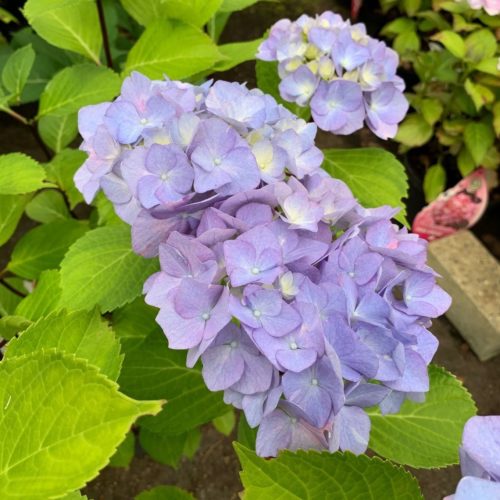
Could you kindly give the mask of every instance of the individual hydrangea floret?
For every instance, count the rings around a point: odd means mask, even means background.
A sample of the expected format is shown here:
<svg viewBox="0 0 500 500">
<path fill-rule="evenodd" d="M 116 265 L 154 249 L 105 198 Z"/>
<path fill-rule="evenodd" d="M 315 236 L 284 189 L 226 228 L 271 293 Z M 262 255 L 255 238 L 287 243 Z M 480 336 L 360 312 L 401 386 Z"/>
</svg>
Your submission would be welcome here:
<svg viewBox="0 0 500 500">
<path fill-rule="evenodd" d="M 466 500 L 477 499 L 492 500 L 500 498 L 500 416 L 475 416 L 468 420 L 464 428 L 460 450 L 460 464 L 463 477 L 458 484 L 455 494 L 448 496 L 444 500 Z"/>
<path fill-rule="evenodd" d="M 395 137 L 399 124 L 407 113 L 409 105 L 403 94 L 404 82 L 396 73 L 399 60 L 397 53 L 380 41 L 368 36 L 364 24 L 352 24 L 331 12 L 326 12 L 314 18 L 304 15 L 294 22 L 284 19 L 272 26 L 268 38 L 261 44 L 257 57 L 264 61 L 276 61 L 281 79 L 279 89 L 282 99 L 303 106 L 309 106 L 315 123 L 323 130 L 342 135 L 348 135 L 362 128 L 364 122 L 375 134 L 383 139 Z"/>
<path fill-rule="evenodd" d="M 500 4 L 499 0 L 467 0 L 467 2 L 472 9 L 478 10 L 482 8 L 486 11 L 487 14 L 491 16 L 495 16 L 500 14 Z"/>
<path fill-rule="evenodd" d="M 260 92 L 223 81 L 196 87 L 178 82 L 151 81 L 135 72 L 124 84 L 122 95 L 112 103 L 87 107 L 80 112 L 80 128 L 89 157 L 74 178 L 89 201 L 101 188 L 121 217 L 132 226 L 134 250 L 145 257 L 159 256 L 160 270 L 144 283 L 145 302 L 159 308 L 157 321 L 167 336 L 169 348 L 187 350 L 187 366 L 192 367 L 201 359 L 203 377 L 209 390 L 224 391 L 224 401 L 242 410 L 250 426 L 258 428 L 256 450 L 260 456 L 274 456 L 282 449 L 348 450 L 363 454 L 369 442 L 370 419 L 364 408 L 378 405 L 383 413 L 395 413 L 406 399 L 422 402 L 429 387 L 427 367 L 437 348 L 437 341 L 427 328 L 451 304 L 448 295 L 436 285 L 436 275 L 426 264 L 426 242 L 390 221 L 397 211 L 389 207 L 363 209 L 346 185 L 320 169 L 322 155 L 314 144 L 316 126 L 300 120 Z M 280 23 L 280 29 L 296 32 L 293 49 L 272 34 L 273 49 L 284 55 L 309 50 L 301 35 L 310 21 L 303 17 L 300 24 Z M 342 48 L 344 66 L 366 57 L 366 51 L 347 46 Z M 318 26 L 313 37 L 325 47 L 336 42 L 329 28 Z M 323 21 L 340 26 L 344 21 L 326 14 Z"/>
</svg>

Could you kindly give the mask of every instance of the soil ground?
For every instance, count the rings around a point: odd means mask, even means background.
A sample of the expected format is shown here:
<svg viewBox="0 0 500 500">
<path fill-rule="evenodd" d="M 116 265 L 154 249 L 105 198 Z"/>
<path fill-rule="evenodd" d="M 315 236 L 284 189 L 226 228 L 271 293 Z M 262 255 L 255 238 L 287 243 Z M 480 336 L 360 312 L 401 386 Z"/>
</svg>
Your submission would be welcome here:
<svg viewBox="0 0 500 500">
<path fill-rule="evenodd" d="M 192 492 L 198 500 L 228 500 L 237 499 L 242 487 L 238 476 L 239 464 L 232 447 L 232 438 L 221 435 L 211 425 L 204 427 L 201 446 L 192 460 L 183 460 L 177 470 L 157 463 L 139 450 L 129 468 L 106 468 L 84 491 L 93 500 L 131 500 L 141 491 L 162 484 L 176 485 Z M 441 342 L 434 362 L 445 367 L 461 379 L 473 396 L 481 415 L 500 414 L 500 392 L 497 387 L 500 380 L 500 357 L 481 363 L 445 317 L 435 322 L 432 329 Z M 264 2 L 233 16 L 222 41 L 226 42 L 256 38 L 262 35 L 263 30 L 282 17 L 296 18 L 303 13 L 314 14 L 328 9 L 337 11 L 346 17 L 348 13 L 347 2 L 323 0 L 282 0 L 277 3 Z M 0 153 L 22 151 L 40 160 L 45 159 L 33 137 L 22 126 L 4 114 L 0 114 Z M 426 500 L 438 500 L 453 491 L 460 477 L 459 467 L 455 466 L 437 470 L 411 470 L 418 478 Z M 317 144 L 322 147 L 382 146 L 394 150 L 394 143 L 382 143 L 368 131 L 364 130 L 345 138 L 319 133 Z M 499 256 L 499 240 L 494 231 L 498 213 L 498 197 L 492 201 L 487 215 L 477 227 L 478 234 L 495 255 Z M 248 82 L 250 87 L 255 85 L 253 63 L 247 63 L 220 76 L 229 79 Z M 421 181 L 411 168 L 409 172 L 411 188 L 409 214 L 413 213 L 422 205 Z M 4 265 L 15 242 L 32 224 L 28 219 L 23 219 L 12 241 L 0 251 L 0 269 Z"/>
</svg>

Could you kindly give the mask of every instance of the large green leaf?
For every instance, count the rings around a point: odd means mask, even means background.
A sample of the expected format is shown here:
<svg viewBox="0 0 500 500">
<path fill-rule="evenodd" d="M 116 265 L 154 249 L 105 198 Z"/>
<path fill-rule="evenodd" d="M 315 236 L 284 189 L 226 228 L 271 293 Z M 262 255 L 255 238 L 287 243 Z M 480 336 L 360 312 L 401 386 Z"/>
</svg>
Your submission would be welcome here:
<svg viewBox="0 0 500 500">
<path fill-rule="evenodd" d="M 6 89 L 19 100 L 26 84 L 35 59 L 35 53 L 31 45 L 27 45 L 19 49 L 10 55 L 3 68 L 2 73 L 2 82 Z"/>
<path fill-rule="evenodd" d="M 60 275 L 58 270 L 48 270 L 42 272 L 33 291 L 19 303 L 15 311 L 15 314 L 31 321 L 36 321 L 54 311 L 59 309 L 59 303 L 61 294 L 60 283 Z M 26 324 L 23 329 L 27 326 Z"/>
<path fill-rule="evenodd" d="M 81 487 L 104 467 L 134 421 L 141 415 L 158 413 L 161 402 L 151 401 L 138 402 L 118 392 L 118 386 L 85 362 L 66 354 L 47 351 L 4 360 L 0 365 L 0 432 L 2 436 L 0 459 L 0 498 L 24 498 L 32 500 L 55 498 Z"/>
<path fill-rule="evenodd" d="M 71 114 L 59 115 L 46 115 L 41 117 L 38 122 L 38 131 L 44 143 L 54 151 L 57 153 L 61 151 L 75 139 L 78 133 L 77 120 L 77 113 L 69 113 Z"/>
<path fill-rule="evenodd" d="M 42 318 L 30 326 L 17 338 L 13 339 L 9 342 L 6 355 L 10 357 L 23 355 L 34 351 L 53 348 L 74 355 L 78 358 L 86 359 L 89 363 L 99 368 L 102 373 L 112 380 L 116 380 L 119 374 L 123 358 L 120 352 L 120 343 L 116 338 L 113 331 L 101 317 L 97 310 L 92 312 L 81 311 L 73 312 L 59 311 Z"/>
<path fill-rule="evenodd" d="M 36 195 L 26 206 L 26 213 L 32 220 L 43 223 L 48 223 L 57 220 L 62 220 L 70 218 L 70 214 L 65 202 L 63 196 L 59 191 L 53 190 L 44 190 Z"/>
<path fill-rule="evenodd" d="M 88 230 L 88 225 L 87 221 L 79 221 L 72 219 L 66 219 L 52 222 L 38 226 L 25 234 L 19 241 L 15 247 L 8 265 L 7 269 L 16 274 L 25 278 L 34 279 L 38 277 L 41 271 L 58 267 L 68 248 Z"/>
<path fill-rule="evenodd" d="M 29 195 L 0 195 L 0 211 L 1 215 L 0 220 L 0 245 L 3 245 L 11 236 L 14 232 L 28 202 L 30 198 Z"/>
<path fill-rule="evenodd" d="M 407 196 L 408 188 L 407 176 L 403 165 L 390 153 L 382 149 L 374 148 L 360 148 L 356 149 L 332 149 L 324 150 L 325 157 L 323 168 L 333 176 L 345 182 L 362 205 L 368 208 L 386 205 L 403 208 L 395 218 L 405 223 L 405 203 L 401 200 Z"/>
<path fill-rule="evenodd" d="M 9 153 L 11 154 L 0 155 L 0 195 L 8 195 L 29 193 L 44 187 L 45 172 L 41 165 L 35 160 L 28 156 L 21 153 Z"/>
<path fill-rule="evenodd" d="M 44 39 L 51 44 L 61 48 L 70 50 L 83 55 L 98 64 L 100 60 L 99 56 L 102 43 L 102 39 L 95 0 L 28 0 L 24 7 L 24 14 L 35 31 Z"/>
<path fill-rule="evenodd" d="M 217 47 L 209 37 L 196 27 L 185 24 L 179 21 L 169 21 L 160 19 L 150 24 L 130 51 L 128 55 L 125 67 L 126 74 L 136 70 L 152 78 L 161 78 L 165 75 L 172 79 L 183 79 L 211 68 L 215 63 L 223 58 Z"/>
<path fill-rule="evenodd" d="M 90 231 L 72 245 L 61 264 L 61 285 L 62 291 L 61 306 L 71 309 L 90 309 L 98 304 L 103 312 L 113 310 L 131 301 L 141 294 L 143 284 L 147 277 L 157 270 L 157 260 L 147 260 L 135 254 L 132 250 L 130 236 L 130 227 L 123 225 L 110 225 Z"/>
<path fill-rule="evenodd" d="M 244 500 L 269 500 L 282 499 L 313 500 L 330 498 L 341 500 L 412 500 L 423 499 L 416 479 L 403 469 L 376 457 L 370 458 L 365 455 L 355 456 L 350 453 L 325 453 L 299 451 L 292 453 L 288 451 L 282 452 L 276 459 L 268 460 L 259 457 L 252 451 L 238 443 L 234 445 L 242 466 L 241 479 L 245 488 Z"/>
<path fill-rule="evenodd" d="M 227 412 L 227 407 L 222 400 L 221 394 L 208 391 L 198 368 L 186 368 L 186 352 L 168 349 L 164 334 L 156 330 L 149 335 L 131 351 L 126 353 L 119 381 L 123 391 L 133 397 L 149 399 L 154 398 L 166 399 L 168 404 L 158 417 L 143 419 L 143 425 L 154 432 L 168 434 L 179 434 L 184 433 Z"/>
<path fill-rule="evenodd" d="M 282 99 L 279 93 L 279 88 L 280 78 L 278 72 L 278 64 L 274 62 L 269 62 L 260 60 L 256 60 L 256 76 L 258 88 L 274 97 L 278 103 L 282 105 L 301 118 L 309 121 L 310 111 L 309 107 L 303 107 L 296 105 L 298 104 L 288 102 Z"/>
<path fill-rule="evenodd" d="M 46 166 L 47 178 L 51 181 L 57 184 L 60 189 L 64 191 L 69 201 L 70 207 L 74 208 L 78 203 L 83 202 L 83 197 L 76 187 L 73 178 L 77 169 L 83 164 L 87 156 L 85 152 L 74 149 L 64 149 L 57 154 Z"/>
<path fill-rule="evenodd" d="M 430 389 L 424 403 L 405 402 L 398 413 L 382 416 L 378 410 L 369 410 L 372 425 L 369 447 L 382 456 L 399 463 L 421 468 L 441 467 L 458 463 L 458 451 L 465 422 L 476 413 L 475 405 L 469 393 L 455 377 L 442 368 L 431 365 L 429 369 L 430 379 Z"/>
<path fill-rule="evenodd" d="M 66 115 L 76 112 L 83 106 L 99 103 L 113 98 L 119 93 L 121 81 L 119 76 L 109 68 L 98 66 L 89 63 L 85 63 L 68 67 L 57 73 L 48 84 L 41 96 L 38 116 L 55 115 Z"/>
</svg>

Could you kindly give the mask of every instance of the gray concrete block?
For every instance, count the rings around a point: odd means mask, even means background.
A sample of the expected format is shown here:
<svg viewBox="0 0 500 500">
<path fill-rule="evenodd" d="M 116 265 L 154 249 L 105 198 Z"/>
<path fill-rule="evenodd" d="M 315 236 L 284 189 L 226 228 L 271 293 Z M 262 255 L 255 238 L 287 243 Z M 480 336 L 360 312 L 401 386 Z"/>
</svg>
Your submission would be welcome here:
<svg viewBox="0 0 500 500">
<path fill-rule="evenodd" d="M 500 353 L 500 265 L 496 260 L 470 231 L 464 230 L 453 235 L 433 242 L 429 246 L 429 265 L 443 277 L 437 281 L 453 298 L 452 306 L 446 314 L 448 318 L 460 332 L 480 359 L 484 361 Z"/>
</svg>

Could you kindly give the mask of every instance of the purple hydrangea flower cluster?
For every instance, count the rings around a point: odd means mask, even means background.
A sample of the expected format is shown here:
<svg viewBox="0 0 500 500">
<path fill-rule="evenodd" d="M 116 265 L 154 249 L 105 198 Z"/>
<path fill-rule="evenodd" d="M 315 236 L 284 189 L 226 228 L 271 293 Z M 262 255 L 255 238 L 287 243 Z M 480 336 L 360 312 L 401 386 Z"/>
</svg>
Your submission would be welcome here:
<svg viewBox="0 0 500 500">
<path fill-rule="evenodd" d="M 460 453 L 461 470 L 464 477 L 460 480 L 455 494 L 445 498 L 445 500 L 495 500 L 500 498 L 500 416 L 491 416 L 481 417 L 477 416 L 469 419 L 464 428 Z"/>
<path fill-rule="evenodd" d="M 398 125 L 407 113 L 409 105 L 403 93 L 405 87 L 404 82 L 396 73 L 399 61 L 397 53 L 382 42 L 367 35 L 365 26 L 361 23 L 351 25 L 350 21 L 345 21 L 337 14 L 328 11 L 314 18 L 304 15 L 293 22 L 287 19 L 280 20 L 271 27 L 269 37 L 261 44 L 257 57 L 265 61 L 277 61 L 281 81 L 279 88 L 282 99 L 303 106 L 310 105 L 313 119 L 321 129 L 337 134 L 346 135 L 362 128 L 364 122 L 382 140 L 396 136 Z"/>
<path fill-rule="evenodd" d="M 77 184 L 89 200 L 100 186 L 122 218 L 131 224 L 135 251 L 146 256 L 159 255 L 161 270 L 145 282 L 146 302 L 159 308 L 157 319 L 172 349 L 188 349 L 187 363 L 191 368 L 201 358 L 203 378 L 211 391 L 224 391 L 225 401 L 243 410 L 250 426 L 259 426 L 256 451 L 262 456 L 275 456 L 280 448 L 366 451 L 371 423 L 365 408 L 379 405 L 383 413 L 397 412 L 405 398 L 421 402 L 429 385 L 427 367 L 437 348 L 437 341 L 428 330 L 431 319 L 445 312 L 451 300 L 435 283 L 435 274 L 426 264 L 426 241 L 390 223 L 397 210 L 387 207 L 368 209 L 361 207 L 346 185 L 320 169 L 322 154 L 314 145 L 316 125 L 303 122 L 276 104 L 273 98 L 236 84 L 221 82 L 195 87 L 177 82 L 152 82 L 136 73 L 124 83 L 122 94 L 115 102 L 84 108 L 80 114 L 80 126 L 89 158 L 76 175 Z"/>
<path fill-rule="evenodd" d="M 323 160 L 322 152 L 313 144 L 317 127 L 298 118 L 257 89 L 249 90 L 243 85 L 221 81 L 197 86 L 175 81 L 153 81 L 135 71 L 123 84 L 120 95 L 116 100 L 82 108 L 79 113 L 79 129 L 84 140 L 81 147 L 89 157 L 76 174 L 75 183 L 89 204 L 100 188 L 114 205 L 117 215 L 132 225 L 136 251 L 149 256 L 157 254 L 158 244 L 165 232 L 177 229 L 183 232 L 199 219 L 200 210 L 225 197 L 279 181 L 290 175 L 301 178 L 318 170 Z"/>
</svg>

